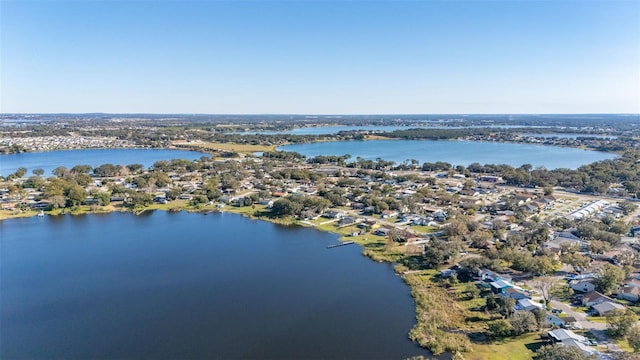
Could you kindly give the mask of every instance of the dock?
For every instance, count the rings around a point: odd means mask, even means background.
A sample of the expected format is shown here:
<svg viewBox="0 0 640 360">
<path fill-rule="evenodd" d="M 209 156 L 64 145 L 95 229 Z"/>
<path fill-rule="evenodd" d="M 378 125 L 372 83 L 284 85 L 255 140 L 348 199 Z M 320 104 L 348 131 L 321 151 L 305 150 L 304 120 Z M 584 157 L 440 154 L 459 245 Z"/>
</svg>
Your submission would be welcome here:
<svg viewBox="0 0 640 360">
<path fill-rule="evenodd" d="M 328 245 L 327 248 L 328 249 L 350 245 L 356 243 L 353 241 L 346 241 L 348 242 L 339 243 L 341 244 Z"/>
</svg>

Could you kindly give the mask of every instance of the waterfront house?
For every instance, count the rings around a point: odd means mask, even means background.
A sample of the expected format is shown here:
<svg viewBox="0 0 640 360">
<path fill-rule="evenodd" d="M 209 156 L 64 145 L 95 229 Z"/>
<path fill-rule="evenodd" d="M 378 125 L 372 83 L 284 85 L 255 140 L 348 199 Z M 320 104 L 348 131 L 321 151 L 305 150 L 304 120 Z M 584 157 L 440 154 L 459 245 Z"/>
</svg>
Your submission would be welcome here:
<svg viewBox="0 0 640 360">
<path fill-rule="evenodd" d="M 325 212 L 322 216 L 326 218 L 333 219 L 341 219 L 344 217 L 345 213 L 344 211 L 336 210 L 332 210 Z"/>
<path fill-rule="evenodd" d="M 456 269 L 446 269 L 440 271 L 440 277 L 445 278 L 452 277 L 458 274 Z"/>
<path fill-rule="evenodd" d="M 358 220 L 358 218 L 351 216 L 346 216 L 339 220 L 338 226 L 346 226 L 355 224 Z"/>
</svg>

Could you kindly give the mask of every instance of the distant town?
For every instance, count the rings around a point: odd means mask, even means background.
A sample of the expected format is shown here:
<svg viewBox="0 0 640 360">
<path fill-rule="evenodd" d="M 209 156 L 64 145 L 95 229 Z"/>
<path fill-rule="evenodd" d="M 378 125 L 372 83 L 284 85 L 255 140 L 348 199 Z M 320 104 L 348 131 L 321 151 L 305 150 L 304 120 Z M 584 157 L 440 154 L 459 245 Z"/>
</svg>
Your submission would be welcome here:
<svg viewBox="0 0 640 360">
<path fill-rule="evenodd" d="M 408 336 L 436 355 L 447 353 L 463 359 L 483 359 L 495 352 L 516 360 L 525 349 L 533 348 L 532 356 L 541 359 L 636 359 L 640 349 L 640 202 L 640 119 L 636 116 L 587 116 L 582 119 L 495 116 L 321 117 L 230 117 L 90 114 L 84 115 L 5 115 L 0 116 L 0 151 L 5 154 L 57 150 L 101 148 L 110 149 L 133 148 L 187 149 L 202 152 L 200 160 L 159 160 L 149 168 L 137 163 L 59 166 L 49 175 L 41 169 L 21 168 L 0 178 L 0 218 L 128 211 L 138 214 L 151 210 L 213 212 L 230 212 L 283 224 L 294 224 L 337 233 L 361 246 L 371 259 L 393 263 L 396 271 L 412 289 L 416 304 L 416 324 Z M 401 163 L 380 159 L 353 158 L 348 154 L 307 157 L 297 153 L 276 150 L 280 145 L 331 140 L 365 140 L 371 139 L 460 140 L 526 143 L 582 148 L 617 153 L 617 158 L 584 165 L 575 170 L 493 164 L 456 165 L 440 161 L 420 163 L 410 159 Z M 293 134 L 293 128 L 327 126 L 398 126 L 393 130 L 349 130 L 331 134 Z"/>
</svg>

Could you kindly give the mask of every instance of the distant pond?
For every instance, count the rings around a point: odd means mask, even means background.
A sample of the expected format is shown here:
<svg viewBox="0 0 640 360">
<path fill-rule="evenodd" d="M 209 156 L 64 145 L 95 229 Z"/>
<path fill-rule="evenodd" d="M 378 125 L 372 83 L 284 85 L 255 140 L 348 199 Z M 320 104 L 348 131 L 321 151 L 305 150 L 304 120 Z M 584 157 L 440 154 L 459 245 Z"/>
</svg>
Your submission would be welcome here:
<svg viewBox="0 0 640 360">
<path fill-rule="evenodd" d="M 157 211 L 136 216 L 129 213 L 76 216 L 50 216 L 0 221 L 0 292 L 2 296 L 0 311 L 0 358 L 129 359 L 306 359 L 403 359 L 428 353 L 409 340 L 408 333 L 415 323 L 415 304 L 408 287 L 389 264 L 377 263 L 361 255 L 362 249 L 356 245 L 327 249 L 327 245 L 338 243 L 338 236 L 308 228 L 280 226 L 231 214 L 220 213 L 208 215 Z"/>
<path fill-rule="evenodd" d="M 27 176 L 31 175 L 34 169 L 40 168 L 45 171 L 44 176 L 51 176 L 54 169 L 60 166 L 64 166 L 70 168 L 76 165 L 90 165 L 94 167 L 108 163 L 119 165 L 127 165 L 137 163 L 149 167 L 159 160 L 184 159 L 191 160 L 198 159 L 206 154 L 193 151 L 161 149 L 84 149 L 80 150 L 71 150 L 40 152 L 33 152 L 17 154 L 0 155 L 0 175 L 6 176 L 15 172 L 18 168 L 23 167 L 28 168 Z"/>
<path fill-rule="evenodd" d="M 407 140 L 369 140 L 367 141 L 341 141 L 286 145 L 278 148 L 280 150 L 297 152 L 310 157 L 321 155 L 338 155 L 351 154 L 351 162 L 358 157 L 373 160 L 378 158 L 399 163 L 409 159 L 415 159 L 421 163 L 441 161 L 450 163 L 454 165 L 468 165 L 476 162 L 482 164 L 506 164 L 516 167 L 529 163 L 535 167 L 543 166 L 549 169 L 560 168 L 574 168 L 600 160 L 616 158 L 616 154 L 585 150 L 581 149 L 539 145 L 473 141 L 457 141 Z"/>
</svg>

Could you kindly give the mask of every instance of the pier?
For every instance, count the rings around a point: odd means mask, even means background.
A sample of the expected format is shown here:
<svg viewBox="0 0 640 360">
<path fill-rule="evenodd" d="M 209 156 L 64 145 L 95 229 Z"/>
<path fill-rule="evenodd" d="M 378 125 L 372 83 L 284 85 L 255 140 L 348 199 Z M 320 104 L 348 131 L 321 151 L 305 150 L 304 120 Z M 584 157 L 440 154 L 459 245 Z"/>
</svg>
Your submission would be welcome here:
<svg viewBox="0 0 640 360">
<path fill-rule="evenodd" d="M 338 244 L 329 245 L 328 244 L 327 249 L 337 248 L 335 247 L 340 247 L 353 244 L 356 243 L 353 241 L 349 241 Z"/>
</svg>

